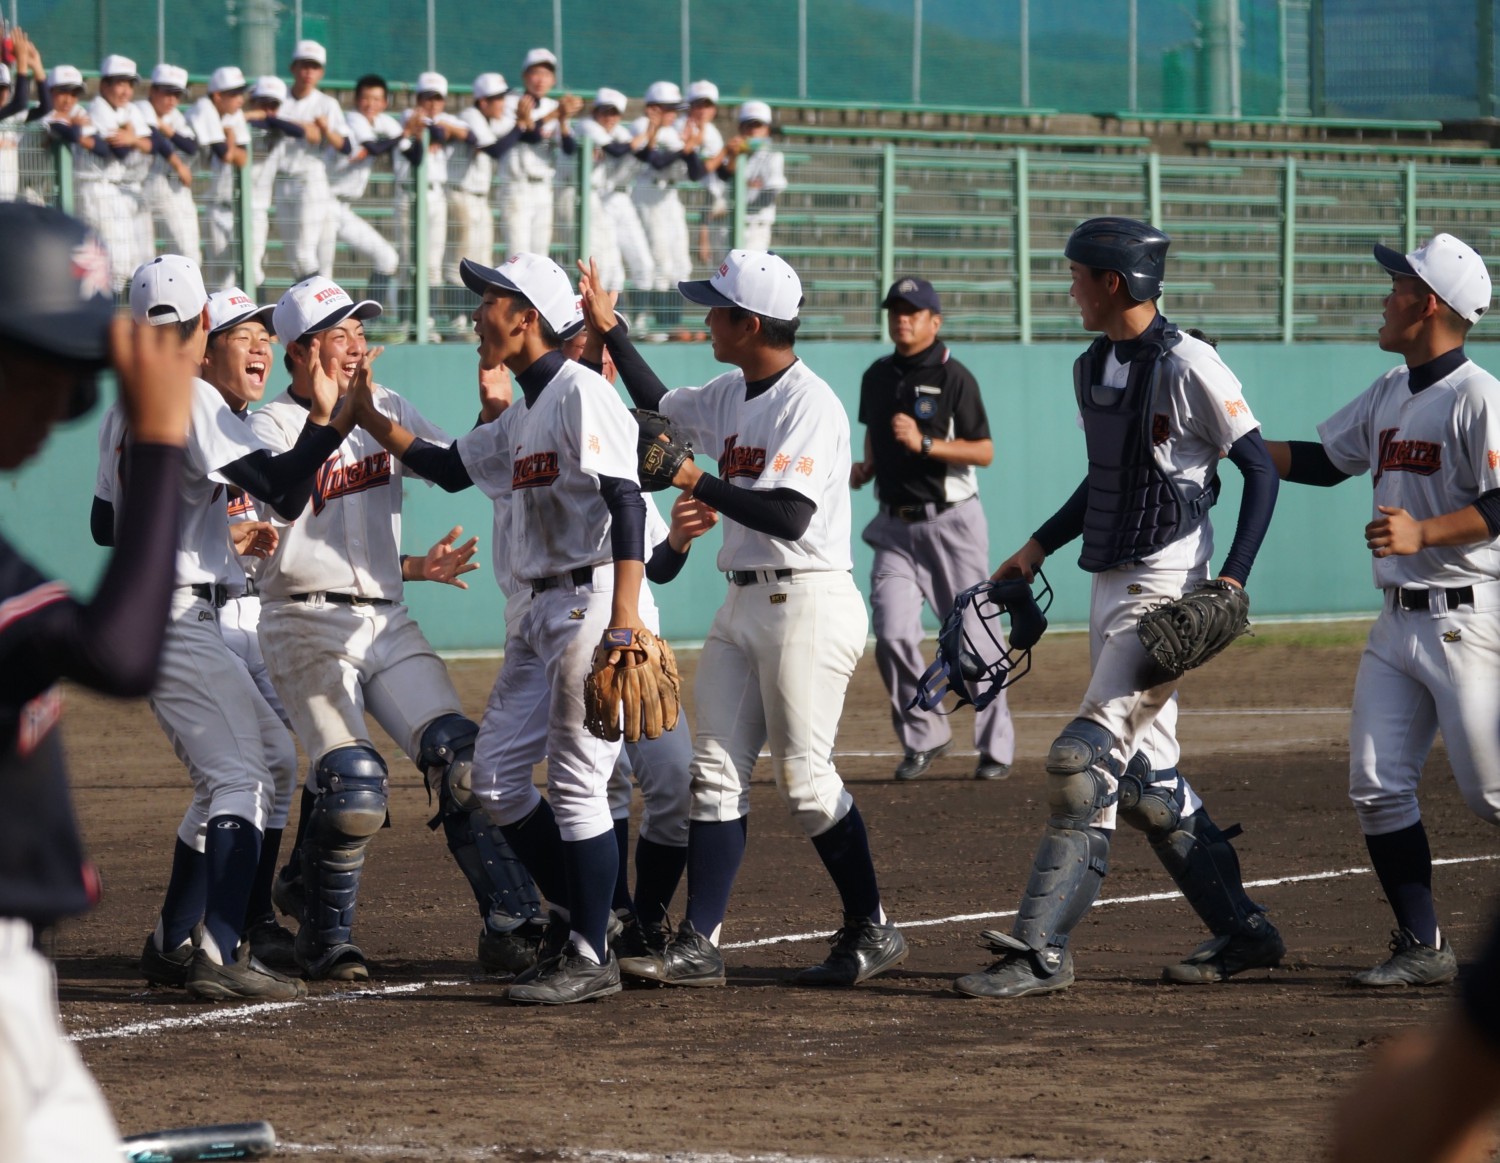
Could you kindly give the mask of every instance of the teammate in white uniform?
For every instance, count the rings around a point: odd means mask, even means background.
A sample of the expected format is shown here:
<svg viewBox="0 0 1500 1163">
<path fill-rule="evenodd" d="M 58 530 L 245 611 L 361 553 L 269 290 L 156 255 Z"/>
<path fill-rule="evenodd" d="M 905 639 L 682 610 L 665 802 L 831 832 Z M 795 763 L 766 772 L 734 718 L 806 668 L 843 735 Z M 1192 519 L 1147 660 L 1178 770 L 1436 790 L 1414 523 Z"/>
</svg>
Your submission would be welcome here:
<svg viewBox="0 0 1500 1163">
<path fill-rule="evenodd" d="M 737 368 L 702 387 L 666 391 L 630 345 L 591 267 L 582 287 L 591 325 L 603 338 L 636 405 L 662 411 L 694 448 L 719 451 L 717 477 L 686 461 L 673 481 L 726 519 L 718 566 L 730 577 L 729 593 L 710 630 L 698 667 L 686 917 L 670 945 L 660 954 L 623 961 L 622 971 L 671 984 L 708 986 L 724 984 L 724 962 L 718 946 L 730 892 L 745 849 L 751 774 L 762 746 L 769 743 L 775 782 L 796 822 L 810 838 L 841 895 L 844 917 L 827 960 L 796 975 L 799 984 L 851 986 L 900 963 L 907 954 L 904 938 L 883 910 L 863 820 L 833 763 L 834 744 L 847 685 L 864 648 L 869 620 L 851 575 L 848 418 L 833 391 L 793 353 L 802 284 L 790 265 L 774 254 L 733 251 L 710 280 L 679 285 L 687 300 L 705 305 L 715 358 Z"/>
<path fill-rule="evenodd" d="M 143 187 L 146 206 L 155 222 L 163 232 L 168 249 L 187 257 L 196 264 L 201 263 L 199 222 L 193 195 L 193 177 L 190 160 L 198 153 L 199 145 L 190 123 L 178 106 L 186 90 L 188 75 L 186 69 L 163 63 L 153 69 L 147 98 L 134 104 L 151 128 L 152 156 Z"/>
<path fill-rule="evenodd" d="M 1295 482 L 1329 486 L 1369 471 L 1374 485 L 1372 518 L 1364 531 L 1384 603 L 1359 664 L 1351 722 L 1349 790 L 1373 865 L 1397 923 L 1387 961 L 1353 976 L 1352 985 L 1371 987 L 1441 984 L 1457 976 L 1457 960 L 1439 925 L 1431 888 L 1431 853 L 1416 794 L 1425 762 L 1439 728 L 1464 802 L 1486 822 L 1500 821 L 1500 548 L 1500 381 L 1467 358 L 1462 344 L 1491 303 L 1491 279 L 1478 252 L 1449 234 L 1439 233 L 1408 256 L 1378 245 L 1374 257 L 1393 279 L 1378 337 L 1380 349 L 1402 356 L 1405 363 L 1381 375 L 1366 391 L 1318 426 L 1319 442 L 1271 443 L 1281 476 Z"/>
<path fill-rule="evenodd" d="M 139 78 L 134 61 L 119 55 L 109 55 L 101 62 L 99 92 L 86 110 L 94 140 L 93 150 L 77 150 L 74 175 L 80 216 L 96 228 L 108 248 L 116 291 L 123 291 L 136 267 L 151 255 L 150 216 L 145 211 L 142 188 L 152 147 L 150 125 L 130 99 Z"/>
<path fill-rule="evenodd" d="M 20 28 L 14 26 L 11 30 L 15 54 L 14 77 L 10 66 L 0 63 L 0 202 L 16 200 L 20 192 L 20 154 L 25 126 L 45 116 L 50 109 L 45 82 L 45 72 L 40 53 Z M 39 91 L 40 103 L 33 108 L 31 104 L 33 82 Z"/>
<path fill-rule="evenodd" d="M 400 219 L 402 230 L 401 252 L 410 260 L 413 256 L 413 233 L 411 229 L 414 186 L 423 159 L 421 137 L 425 129 L 429 139 L 425 161 L 427 252 L 427 276 L 429 287 L 433 289 L 432 307 L 435 313 L 444 309 L 459 291 L 448 293 L 443 290 L 443 263 L 448 231 L 448 205 L 446 190 L 450 160 L 459 143 L 469 141 L 473 131 L 468 124 L 444 110 L 449 85 L 443 74 L 425 71 L 418 76 L 414 106 L 406 111 L 403 122 L 404 141 L 397 169 L 398 178 L 406 192 Z"/>
<path fill-rule="evenodd" d="M 579 132 L 595 149 L 592 170 L 592 232 L 587 252 L 594 257 L 605 286 L 645 292 L 651 288 L 654 268 L 650 248 L 630 193 L 641 164 L 635 153 L 646 145 L 646 133 L 635 137 L 621 122 L 627 102 L 623 93 L 611 88 L 598 89 L 591 116 L 580 123 Z"/>
<path fill-rule="evenodd" d="M 691 275 L 691 258 L 686 213 L 676 187 L 681 180 L 699 180 L 703 173 L 698 147 L 697 127 L 691 124 L 681 133 L 673 123 L 683 95 L 675 83 L 658 80 L 645 93 L 645 114 L 631 125 L 632 135 L 645 138 L 636 155 L 642 163 L 632 194 L 652 253 L 653 275 L 649 293 L 643 297 L 653 318 L 651 338 L 659 338 L 666 332 L 676 330 L 681 319 L 681 302 L 675 287 Z M 678 332 L 674 338 L 690 338 L 690 334 Z"/>
<path fill-rule="evenodd" d="M 473 79 L 473 102 L 458 115 L 469 129 L 469 137 L 454 150 L 448 162 L 447 188 L 450 228 L 442 274 L 446 285 L 461 286 L 460 261 L 467 256 L 487 266 L 494 261 L 494 212 L 491 201 L 497 161 L 519 140 L 520 129 L 505 116 L 506 80 L 498 72 L 486 72 Z M 463 327 L 468 328 L 468 315 L 462 315 Z"/>
<path fill-rule="evenodd" d="M 293 146 L 306 137 L 306 127 L 280 117 L 280 111 L 288 96 L 287 86 L 279 77 L 267 75 L 258 78 L 249 94 L 250 109 L 245 113 L 246 121 L 263 134 L 252 173 L 252 277 L 258 288 L 265 281 L 264 258 L 268 240 L 269 217 L 279 175 Z M 284 261 L 291 261 L 292 256 L 284 254 Z"/>
<path fill-rule="evenodd" d="M 747 203 L 744 215 L 744 244 L 746 249 L 770 250 L 779 194 L 787 187 L 784 157 L 771 141 L 772 111 L 767 103 L 756 100 L 743 103 L 738 110 L 739 134 L 725 146 L 728 156 L 719 173 L 727 178 L 744 167 Z"/>
<path fill-rule="evenodd" d="M 1207 580 L 1214 543 L 1207 514 L 1216 496 L 1219 459 L 1226 455 L 1246 478 L 1236 536 L 1217 577 L 1231 585 L 1244 585 L 1274 508 L 1277 475 L 1238 381 L 1210 345 L 1181 333 L 1156 310 L 1170 239 L 1144 222 L 1098 217 L 1076 227 L 1064 249 L 1072 274 L 1071 292 L 1086 330 L 1103 332 L 1074 365 L 1075 393 L 1088 448 L 1089 472 L 1067 503 L 994 572 L 997 579 L 1020 577 L 1029 582 L 1046 557 L 1082 534 L 1081 567 L 1093 574 L 1090 623 L 1092 677 L 1077 714 L 1053 743 L 1047 758 L 1049 818 L 1011 935 L 986 933 L 999 959 L 986 970 L 960 977 L 954 988 L 970 997 L 1005 998 L 1063 989 L 1075 980 L 1068 936 L 1093 903 L 1105 874 L 1117 815 L 1146 832 L 1151 847 L 1214 936 L 1180 964 L 1165 969 L 1165 980 L 1184 983 L 1219 981 L 1250 968 L 1279 965 L 1285 945 L 1262 909 L 1245 895 L 1230 830 L 1218 830 L 1178 772 L 1152 770 L 1163 758 L 1140 753 L 1154 721 L 1173 695 L 1175 681 L 1159 681 L 1134 630 L 1143 611 Z"/>
<path fill-rule="evenodd" d="M 237 66 L 221 66 L 211 74 L 206 95 L 196 101 L 188 114 L 188 120 L 201 149 L 208 151 L 209 176 L 206 213 L 208 242 L 204 267 L 206 285 L 225 290 L 237 281 L 235 246 L 236 232 L 235 210 L 238 170 L 250 163 L 251 133 L 243 111 L 248 86 L 243 73 Z"/>
<path fill-rule="evenodd" d="M 385 111 L 388 104 L 388 87 L 383 77 L 369 73 L 355 81 L 355 109 L 345 113 L 351 152 L 335 160 L 330 173 L 330 188 L 336 203 L 336 238 L 372 267 L 366 296 L 380 303 L 392 298 L 399 261 L 396 247 L 370 222 L 358 214 L 356 206 L 365 197 L 376 160 L 403 144 L 402 124 Z M 330 249 L 322 265 L 331 270 L 333 257 Z M 325 246 L 332 248 L 335 239 L 325 239 Z"/>
<path fill-rule="evenodd" d="M 724 227 L 728 224 L 730 191 L 725 181 L 726 172 L 721 168 L 728 159 L 725 141 L 715 122 L 718 112 L 719 88 L 708 79 L 689 83 L 685 95 L 687 106 L 676 122 L 677 131 L 686 138 L 690 131 L 695 135 L 703 171 L 698 180 L 711 201 L 698 231 L 697 259 L 705 266 L 710 266 L 718 255 L 725 253 L 732 244 Z M 768 249 L 748 246 L 744 249 Z"/>
<path fill-rule="evenodd" d="M 583 109 L 582 99 L 566 94 L 558 101 L 548 96 L 556 81 L 557 59 L 549 49 L 538 48 L 528 51 L 523 64 L 522 91 L 506 96 L 503 116 L 521 131 L 516 144 L 500 162 L 500 210 L 504 247 L 508 257 L 525 252 L 547 255 L 551 245 L 554 207 L 553 183 L 557 168 L 557 151 L 571 157 L 577 148 L 570 121 Z"/>
<path fill-rule="evenodd" d="M 336 208 L 329 187 L 329 170 L 338 155 L 352 152 L 344 113 L 337 101 L 317 88 L 326 68 L 326 50 L 318 41 L 298 41 L 291 60 L 292 86 L 278 113 L 281 118 L 303 129 L 303 137 L 285 139 L 275 190 L 278 232 L 287 250 L 287 261 L 298 280 L 317 273 L 330 278 L 332 250 L 326 240 L 337 233 Z"/>
</svg>

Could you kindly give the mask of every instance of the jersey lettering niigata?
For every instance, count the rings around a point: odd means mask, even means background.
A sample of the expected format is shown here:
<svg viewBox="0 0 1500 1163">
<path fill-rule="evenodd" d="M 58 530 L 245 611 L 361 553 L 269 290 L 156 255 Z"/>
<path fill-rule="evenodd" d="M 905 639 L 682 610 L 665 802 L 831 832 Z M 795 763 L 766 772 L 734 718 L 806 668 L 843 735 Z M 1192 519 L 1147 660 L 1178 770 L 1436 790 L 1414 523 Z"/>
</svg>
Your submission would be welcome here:
<svg viewBox="0 0 1500 1163">
<path fill-rule="evenodd" d="M 704 456 L 717 456 L 718 474 L 736 487 L 763 490 L 789 488 L 811 499 L 818 507 L 803 538 L 793 543 L 751 530 L 733 520 L 725 520 L 717 568 L 724 571 L 785 568 L 828 571 L 851 570 L 850 431 L 847 414 L 831 387 L 799 360 L 768 390 L 747 401 L 744 375 L 738 368 L 699 388 L 681 388 L 666 393 L 658 407 Z"/>
<path fill-rule="evenodd" d="M 321 117 L 332 132 L 342 137 L 348 137 L 348 127 L 343 109 L 332 97 L 318 90 L 314 90 L 301 98 L 289 95 L 276 112 L 278 117 L 291 122 L 309 124 Z M 286 138 L 278 170 L 283 176 L 295 177 L 309 173 L 313 167 L 330 167 L 340 155 L 323 141 L 311 145 L 306 138 Z"/>
<path fill-rule="evenodd" d="M 151 156 L 132 146 L 124 158 L 116 158 L 112 152 L 107 158 L 88 150 L 75 150 L 75 179 L 80 182 L 104 181 L 127 187 L 140 187 L 151 163 Z M 87 112 L 93 135 L 106 138 L 128 126 L 140 138 L 149 137 L 151 126 L 136 105 L 128 102 L 118 110 L 101 96 L 90 102 Z"/>
<path fill-rule="evenodd" d="M 1408 369 L 1403 365 L 1380 376 L 1370 388 L 1317 427 L 1329 458 L 1339 470 L 1354 475 L 1370 472 L 1373 485 L 1372 517 L 1380 516 L 1375 506 L 1400 507 L 1419 521 L 1463 509 L 1489 490 L 1500 488 L 1500 381 L 1469 360 L 1438 382 L 1415 394 L 1410 391 Z M 1453 588 L 1492 581 L 1500 576 L 1500 540 L 1472 544 L 1427 548 L 1415 554 L 1373 559 L 1373 576 L 1377 587 L 1422 586 Z"/>
<path fill-rule="evenodd" d="M 403 593 L 400 566 L 402 492 L 403 466 L 361 428 L 356 428 L 318 470 L 308 507 L 289 526 L 267 513 L 281 527 L 279 548 L 262 568 L 260 586 L 263 597 L 286 598 L 296 594 L 328 591 L 400 601 Z M 252 414 L 250 427 L 276 452 L 292 448 L 307 421 L 308 409 L 287 391 Z M 419 437 L 444 447 L 452 438 L 420 415 L 412 405 L 395 393 L 376 384 L 373 394 L 376 408 Z"/>
<path fill-rule="evenodd" d="M 368 156 L 358 158 L 362 150 L 368 143 L 376 140 L 398 138 L 403 134 L 401 124 L 392 116 L 386 113 L 378 114 L 373 123 L 357 111 L 350 111 L 345 115 L 351 149 L 349 154 L 339 154 L 330 167 L 330 189 L 338 197 L 346 201 L 356 201 L 364 197 L 375 162 L 375 158 Z"/>
</svg>

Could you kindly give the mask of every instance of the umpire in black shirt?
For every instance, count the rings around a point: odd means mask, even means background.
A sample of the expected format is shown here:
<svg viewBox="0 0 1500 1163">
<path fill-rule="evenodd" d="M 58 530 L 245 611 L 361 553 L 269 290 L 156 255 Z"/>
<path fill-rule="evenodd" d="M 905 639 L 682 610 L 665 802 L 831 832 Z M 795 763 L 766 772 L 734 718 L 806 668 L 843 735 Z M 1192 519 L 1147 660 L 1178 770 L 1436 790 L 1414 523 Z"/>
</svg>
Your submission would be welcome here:
<svg viewBox="0 0 1500 1163">
<path fill-rule="evenodd" d="M 945 717 L 908 706 L 925 666 L 921 617 L 924 601 L 942 619 L 959 592 L 988 577 L 988 530 L 977 491 L 976 468 L 990 465 L 994 448 L 979 387 L 970 371 L 951 356 L 938 336 L 942 320 L 939 296 L 927 280 L 904 276 L 891 287 L 883 302 L 895 353 L 877 359 L 863 375 L 858 418 L 865 427 L 864 459 L 852 465 L 850 486 L 857 489 L 874 478 L 880 511 L 862 535 L 875 551 L 870 588 L 877 663 L 890 696 L 893 723 L 905 755 L 893 774 L 898 781 L 916 779 L 953 745 L 951 731 Z M 1004 692 L 976 718 L 977 780 L 1007 777 L 1014 754 L 1013 726 Z"/>
</svg>

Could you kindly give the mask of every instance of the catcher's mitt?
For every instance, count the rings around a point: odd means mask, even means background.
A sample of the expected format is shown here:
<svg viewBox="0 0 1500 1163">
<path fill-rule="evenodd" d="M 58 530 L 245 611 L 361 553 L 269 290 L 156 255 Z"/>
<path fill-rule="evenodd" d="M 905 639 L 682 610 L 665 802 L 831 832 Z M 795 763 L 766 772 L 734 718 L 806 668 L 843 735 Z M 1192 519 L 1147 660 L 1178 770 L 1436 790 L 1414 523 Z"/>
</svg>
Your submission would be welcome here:
<svg viewBox="0 0 1500 1163">
<path fill-rule="evenodd" d="M 654 739 L 675 727 L 679 717 L 680 679 L 674 654 L 666 641 L 651 634 L 647 629 L 607 628 L 593 654 L 592 667 L 584 682 L 585 728 L 593 735 L 611 743 L 623 737 L 632 744 L 641 738 Z"/>
<path fill-rule="evenodd" d="M 1177 599 L 1164 602 L 1145 612 L 1139 620 L 1136 633 L 1148 653 L 1167 678 L 1175 678 L 1211 659 L 1238 637 L 1249 632 L 1249 598 L 1243 588 L 1222 580 L 1205 582 Z"/>
<path fill-rule="evenodd" d="M 641 490 L 647 492 L 662 491 L 672 486 L 673 479 L 684 461 L 692 458 L 694 451 L 690 441 L 679 441 L 668 418 L 657 412 L 637 408 L 633 412 L 639 427 L 638 454 L 638 473 Z"/>
</svg>

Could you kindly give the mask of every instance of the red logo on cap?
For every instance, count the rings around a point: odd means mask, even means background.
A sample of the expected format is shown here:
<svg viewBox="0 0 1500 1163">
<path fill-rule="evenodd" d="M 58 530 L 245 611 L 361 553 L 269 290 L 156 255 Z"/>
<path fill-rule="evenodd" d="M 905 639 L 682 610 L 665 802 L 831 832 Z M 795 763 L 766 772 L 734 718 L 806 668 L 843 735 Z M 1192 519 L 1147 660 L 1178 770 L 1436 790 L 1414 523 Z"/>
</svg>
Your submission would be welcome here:
<svg viewBox="0 0 1500 1163">
<path fill-rule="evenodd" d="M 718 274 L 722 277 L 728 274 L 729 267 L 727 261 L 720 266 Z"/>
<path fill-rule="evenodd" d="M 108 255 L 97 237 L 92 232 L 71 253 L 71 273 L 79 282 L 80 298 L 84 300 L 110 295 L 112 282 Z"/>
<path fill-rule="evenodd" d="M 321 303 L 331 298 L 343 296 L 344 292 L 339 287 L 330 287 L 317 292 L 314 297 L 316 302 Z"/>
<path fill-rule="evenodd" d="M 251 300 L 246 296 L 242 295 L 231 296 L 228 300 L 228 304 L 235 307 L 251 304 Z"/>
</svg>

